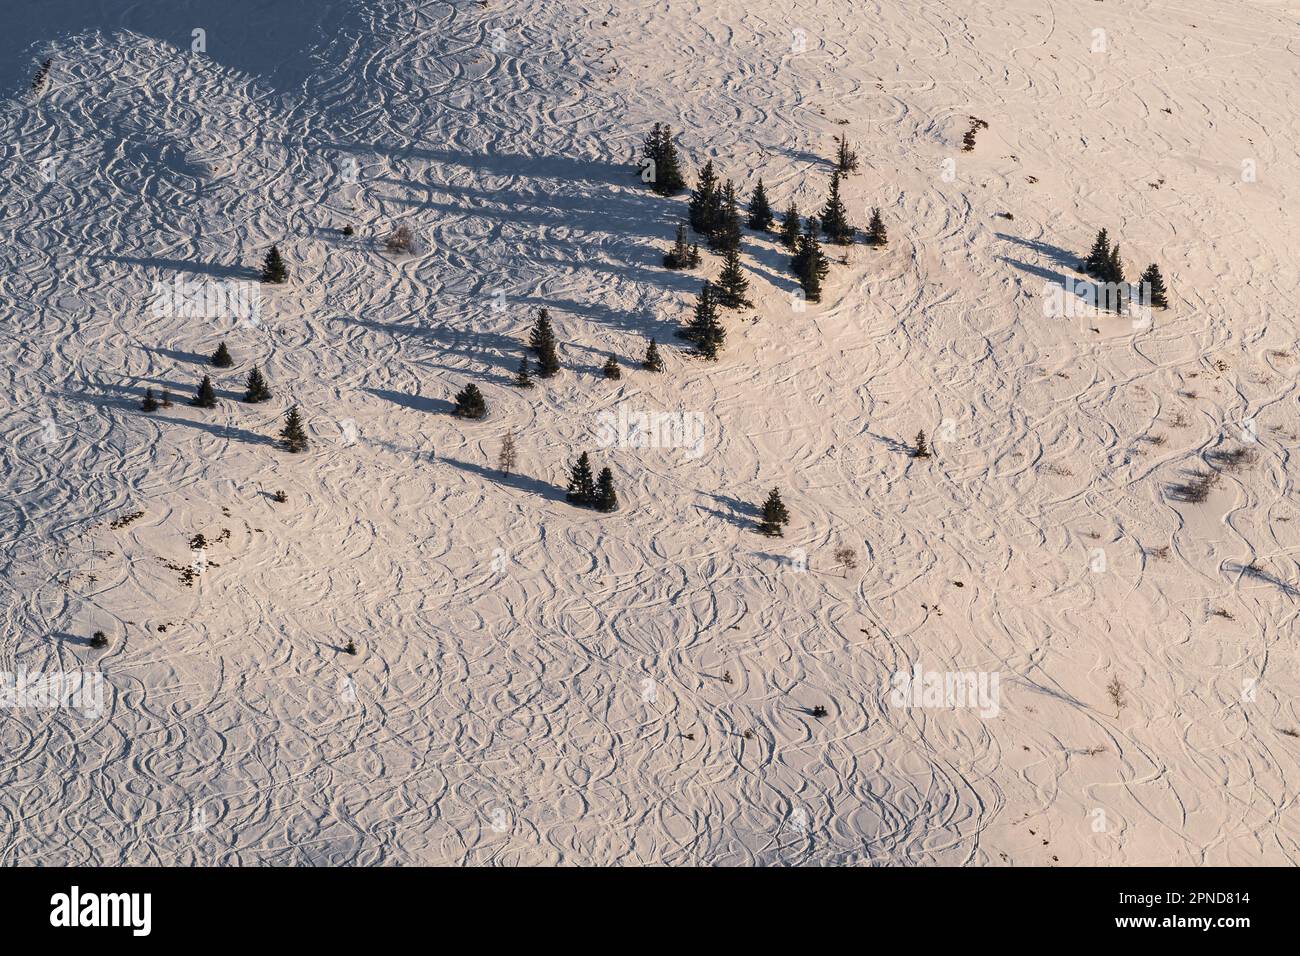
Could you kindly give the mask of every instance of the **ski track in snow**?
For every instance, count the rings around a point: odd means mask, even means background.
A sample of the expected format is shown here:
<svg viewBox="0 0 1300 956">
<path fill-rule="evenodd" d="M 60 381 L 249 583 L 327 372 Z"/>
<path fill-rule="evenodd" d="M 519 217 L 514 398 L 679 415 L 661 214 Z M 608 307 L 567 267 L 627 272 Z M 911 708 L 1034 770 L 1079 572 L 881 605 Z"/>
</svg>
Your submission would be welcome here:
<svg viewBox="0 0 1300 956">
<path fill-rule="evenodd" d="M 3 372 L 0 671 L 102 670 L 109 690 L 103 714 L 0 710 L 0 864 L 1293 864 L 1298 861 L 1296 708 L 1300 514 L 1295 503 L 1297 303 L 1296 11 L 1281 3 L 1085 3 L 611 3 L 549 2 L 322 5 L 316 39 L 253 70 L 222 53 L 241 6 L 206 17 L 210 56 L 188 53 L 192 11 L 42 33 L 27 58 L 56 60 L 45 93 L 16 93 L 4 106 Z M 672 335 L 718 258 L 685 275 L 659 268 L 686 198 L 659 199 L 639 184 L 630 161 L 652 122 L 671 122 L 690 177 L 709 156 L 746 197 L 761 174 L 776 209 L 822 204 L 834 136 L 847 131 L 864 163 L 844 187 L 856 223 L 881 206 L 892 241 L 833 267 L 823 303 L 794 311 L 784 249 L 748 231 L 743 242 L 756 308 L 725 314 L 729 343 L 717 365 L 691 359 Z M 1044 319 L 1042 282 L 1067 277 L 1101 225 L 1121 241 L 1129 271 L 1159 260 L 1174 297 L 1148 330 L 1118 319 Z M 279 242 L 291 270 L 260 327 L 150 313 L 154 281 L 248 278 L 270 242 Z M 928 671 L 997 671 L 1002 713 L 892 707 L 887 680 L 918 661 Z M 596 414 L 618 408 L 700 413 L 709 425 L 701 451 L 595 447 Z M 584 448 L 615 470 L 623 510 L 604 517 L 563 503 L 564 463 Z M 527 393 L 508 386 L 538 307 L 551 309 L 565 372 Z M 1205 504 L 1175 503 L 1165 492 L 1213 451 L 1237 446 L 1248 418 L 1258 434 L 1253 463 L 1224 473 Z M 751 505 L 778 485 L 795 518 L 782 540 L 755 535 Z M 291 402 L 305 410 L 312 449 L 290 457 L 270 442 Z M 482 386 L 492 414 L 468 425 L 446 415 L 451 395 L 470 379 Z M 236 401 L 253 363 L 267 372 L 275 400 L 259 406 Z M 412 225 L 425 250 L 393 258 L 381 239 L 399 221 Z M 520 477 L 498 476 L 495 453 L 509 428 L 519 437 Z M 177 580 L 201 531 L 210 563 L 192 588 Z M 170 387 L 178 404 L 148 416 L 136 410 L 145 387 Z M 212 412 L 184 404 L 205 371 L 222 399 Z M 937 458 L 920 463 L 903 451 L 920 427 L 934 432 Z M 653 334 L 668 367 L 657 377 L 635 367 Z M 858 548 L 862 567 L 843 574 L 830 555 L 841 544 Z M 237 367 L 213 370 L 203 360 L 225 338 Z M 970 115 L 988 121 L 971 153 L 959 148 Z M 1117 675 L 1128 701 L 1117 717 L 1105 688 Z M 624 361 L 621 382 L 598 377 L 607 354 Z M 96 628 L 113 635 L 106 652 L 85 644 Z M 1109 53 L 1090 52 L 1096 27 L 1108 31 Z"/>
</svg>

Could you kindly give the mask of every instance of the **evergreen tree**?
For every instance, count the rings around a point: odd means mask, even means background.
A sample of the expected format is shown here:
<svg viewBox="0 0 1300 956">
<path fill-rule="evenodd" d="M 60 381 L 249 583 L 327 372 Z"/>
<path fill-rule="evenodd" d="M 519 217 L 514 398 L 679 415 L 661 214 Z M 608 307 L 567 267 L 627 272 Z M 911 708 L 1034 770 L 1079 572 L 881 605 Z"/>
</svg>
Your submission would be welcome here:
<svg viewBox="0 0 1300 956">
<path fill-rule="evenodd" d="M 297 407 L 293 405 L 286 415 L 284 427 L 279 433 L 282 447 L 293 454 L 306 450 L 308 440 Z"/>
<path fill-rule="evenodd" d="M 537 320 L 530 337 L 530 345 L 538 355 L 538 373 L 541 378 L 553 377 L 561 368 L 556 350 L 556 341 L 547 310 L 543 308 L 539 312 Z"/>
<path fill-rule="evenodd" d="M 656 193 L 665 196 L 675 195 L 686 187 L 672 135 L 671 127 L 656 123 L 646 138 L 642 148 L 642 157 L 651 164 L 653 177 L 651 183 Z"/>
<path fill-rule="evenodd" d="M 162 408 L 171 408 L 173 404 L 170 390 L 164 387 L 162 390 L 160 403 Z"/>
<path fill-rule="evenodd" d="M 1145 304 L 1153 307 L 1168 308 L 1167 290 L 1157 264 L 1153 263 L 1143 272 L 1140 281 Z"/>
<path fill-rule="evenodd" d="M 555 338 L 549 315 L 549 311 L 545 308 L 540 308 L 529 338 L 529 346 L 534 353 L 540 353 L 547 342 L 554 344 Z"/>
<path fill-rule="evenodd" d="M 699 353 L 709 359 L 715 359 L 719 349 L 725 341 L 725 332 L 718 318 L 714 298 L 713 284 L 706 280 L 700 291 L 692 320 L 682 333 L 682 337 L 694 342 Z"/>
<path fill-rule="evenodd" d="M 475 384 L 469 383 L 459 392 L 455 396 L 455 405 L 454 414 L 459 418 L 481 419 L 487 416 L 487 407 L 483 395 Z"/>
<path fill-rule="evenodd" d="M 770 230 L 774 221 L 774 217 L 761 177 L 757 183 L 748 205 L 748 216 L 747 225 L 752 230 L 763 232 Z"/>
<path fill-rule="evenodd" d="M 913 457 L 920 459 L 927 459 L 931 458 L 931 453 L 924 430 L 920 430 L 916 436 L 914 449 L 912 453 Z"/>
<path fill-rule="evenodd" d="M 529 360 L 526 354 L 521 357 L 518 369 L 513 383 L 516 387 L 525 388 L 533 388 L 533 382 L 529 370 Z"/>
<path fill-rule="evenodd" d="M 615 380 L 621 379 L 621 370 L 618 362 L 612 354 L 604 364 L 602 368 L 602 374 L 606 379 Z"/>
<path fill-rule="evenodd" d="M 569 484 L 566 493 L 566 500 L 576 505 L 583 506 L 590 506 L 595 501 L 596 490 L 588 454 L 584 451 L 571 467 Z"/>
<path fill-rule="evenodd" d="M 821 298 L 821 282 L 829 272 L 829 262 L 821 250 L 817 237 L 819 226 L 816 218 L 810 218 L 806 224 L 804 233 L 799 237 L 795 254 L 790 261 L 791 269 L 799 279 L 805 298 L 812 302 L 819 302 Z"/>
<path fill-rule="evenodd" d="M 1105 267 L 1104 282 L 1109 284 L 1106 304 L 1116 313 L 1123 312 L 1127 306 L 1127 288 L 1126 279 L 1120 254 L 1120 247 L 1117 242 L 1112 248 Z"/>
<path fill-rule="evenodd" d="M 846 175 L 850 174 L 858 169 L 858 158 L 856 152 L 851 149 L 845 133 L 836 139 L 837 149 L 836 168 L 839 173 Z"/>
<path fill-rule="evenodd" d="M 250 403 L 257 403 L 269 400 L 272 396 L 266 381 L 259 368 L 255 365 L 246 378 L 246 391 L 244 401 Z"/>
<path fill-rule="evenodd" d="M 225 342 L 223 340 L 214 353 L 211 358 L 211 364 L 219 368 L 227 368 L 233 366 L 234 362 Z"/>
<path fill-rule="evenodd" d="M 265 283 L 284 283 L 287 278 L 287 269 L 276 245 L 272 245 L 264 260 L 261 276 L 261 281 Z"/>
<path fill-rule="evenodd" d="M 504 475 L 509 476 L 515 467 L 517 459 L 516 446 L 513 431 L 508 431 L 503 440 L 498 459 L 498 468 Z"/>
<path fill-rule="evenodd" d="M 1086 274 L 1094 277 L 1101 278 L 1106 270 L 1110 255 L 1110 245 L 1107 230 L 1103 228 L 1099 232 L 1090 251 L 1082 264 L 1082 271 Z"/>
<path fill-rule="evenodd" d="M 696 186 L 692 192 L 689 204 L 689 220 L 692 228 L 696 233 L 707 236 L 711 235 L 717 228 L 721 210 L 721 196 L 712 161 L 708 160 L 702 170 Z"/>
<path fill-rule="evenodd" d="M 888 241 L 886 228 L 882 219 L 879 208 L 873 208 L 867 229 L 866 236 L 867 243 L 874 246 L 884 246 Z"/>
<path fill-rule="evenodd" d="M 642 368 L 648 371 L 659 372 L 663 371 L 664 367 L 663 361 L 658 350 L 655 339 L 651 338 L 649 342 L 645 356 L 642 362 Z"/>
<path fill-rule="evenodd" d="M 761 509 L 762 516 L 758 528 L 761 533 L 771 536 L 781 536 L 783 532 L 783 526 L 789 522 L 790 517 L 777 488 L 773 488 L 770 492 Z"/>
<path fill-rule="evenodd" d="M 832 176 L 829 196 L 822 214 L 822 227 L 829 240 L 840 245 L 847 245 L 853 241 L 855 230 L 853 226 L 849 224 L 845 207 L 840 196 L 840 173 L 837 169 Z"/>
<path fill-rule="evenodd" d="M 1111 248 L 1104 271 L 1104 281 L 1120 284 L 1126 281 L 1120 253 L 1120 247 L 1117 242 Z"/>
<path fill-rule="evenodd" d="M 194 397 L 189 403 L 193 406 L 204 408 L 214 408 L 216 404 L 215 392 L 210 377 L 205 375 L 202 380 Z"/>
<path fill-rule="evenodd" d="M 152 412 L 158 409 L 159 405 L 154 395 L 153 387 L 147 387 L 141 406 L 141 410 L 145 412 Z"/>
<path fill-rule="evenodd" d="M 717 302 L 724 307 L 735 309 L 751 307 L 752 303 L 746 297 L 748 282 L 741 268 L 739 252 L 735 249 L 729 249 L 726 253 L 723 267 L 716 282 Z"/>
<path fill-rule="evenodd" d="M 709 236 L 709 245 L 711 249 L 722 252 L 740 248 L 742 233 L 742 221 L 737 200 L 734 183 L 728 179 L 720 193 L 720 200 L 715 229 Z"/>
<path fill-rule="evenodd" d="M 31 88 L 33 92 L 40 92 L 45 85 L 52 62 L 51 59 L 45 59 L 41 66 L 36 72 L 33 77 Z"/>
<path fill-rule="evenodd" d="M 611 468 L 604 467 L 598 477 L 595 490 L 593 503 L 595 508 L 599 511 L 608 513 L 617 510 L 618 504 Z"/>
<path fill-rule="evenodd" d="M 678 224 L 674 248 L 664 255 L 663 263 L 666 268 L 673 269 L 690 269 L 698 266 L 700 259 L 698 244 L 688 244 L 687 237 L 687 226 L 684 222 Z"/>
<path fill-rule="evenodd" d="M 801 232 L 800 217 L 795 203 L 791 201 L 784 215 L 780 232 L 783 244 L 793 252 L 796 248 Z"/>
</svg>

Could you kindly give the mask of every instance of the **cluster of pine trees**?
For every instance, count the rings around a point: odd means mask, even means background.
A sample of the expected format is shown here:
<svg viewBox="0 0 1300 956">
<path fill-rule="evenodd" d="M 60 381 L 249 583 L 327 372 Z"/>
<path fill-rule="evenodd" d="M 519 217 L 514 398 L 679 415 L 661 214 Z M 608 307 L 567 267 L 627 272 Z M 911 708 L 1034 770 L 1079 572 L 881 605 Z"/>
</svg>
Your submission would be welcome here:
<svg viewBox="0 0 1300 956">
<path fill-rule="evenodd" d="M 711 159 L 703 165 L 688 203 L 689 228 L 705 239 L 710 249 L 723 255 L 722 271 L 700 291 L 692 320 L 677 334 L 695 343 L 699 354 L 709 359 L 715 358 L 726 337 L 717 315 L 717 307 L 736 309 L 751 307 L 747 280 L 741 262 L 742 218 L 734 182 L 720 180 Z M 827 200 L 818 217 L 811 217 L 804 223 L 793 201 L 788 205 L 779 228 L 780 239 L 791 252 L 790 263 L 807 301 L 820 301 L 823 281 L 829 272 L 829 260 L 821 250 L 819 236 L 839 245 L 852 245 L 859 231 L 851 222 L 841 194 L 842 178 L 858 170 L 859 160 L 845 134 L 836 138 L 837 149 Z M 642 155 L 661 169 L 665 156 L 675 178 L 680 178 L 681 168 L 668 128 L 656 123 L 642 146 Z M 763 181 L 760 177 L 748 202 L 742 225 L 759 232 L 769 232 L 777 221 Z M 693 269 L 702 262 L 698 245 L 688 241 L 687 223 L 680 223 L 671 249 L 664 255 L 663 265 L 671 269 Z M 865 236 L 867 243 L 879 247 L 888 243 L 887 231 L 878 208 L 873 210 Z"/>
<path fill-rule="evenodd" d="M 1126 280 L 1118 242 L 1112 244 L 1107 230 L 1103 227 L 1097 235 L 1091 248 L 1081 265 L 1081 271 L 1099 282 L 1111 284 L 1122 289 Z M 1157 264 L 1152 262 L 1138 279 L 1142 305 L 1164 308 L 1168 307 L 1167 289 Z M 1121 290 L 1121 294 L 1114 296 L 1109 304 L 1116 311 L 1123 309 L 1125 297 Z"/>
<path fill-rule="evenodd" d="M 588 452 L 583 452 L 570 467 L 570 476 L 566 494 L 566 500 L 581 507 L 589 507 L 602 512 L 611 512 L 617 510 L 618 502 L 611 469 L 607 467 L 602 468 L 598 476 L 594 477 Z"/>
<path fill-rule="evenodd" d="M 307 438 L 299 415 L 295 406 L 286 416 L 284 429 L 280 433 L 282 447 L 290 451 L 301 451 L 306 448 Z M 273 396 L 266 378 L 256 364 L 248 373 L 245 379 L 244 402 L 254 404 L 269 401 Z M 210 375 L 204 374 L 189 404 L 196 408 L 213 409 L 218 405 L 214 384 Z M 164 387 L 158 395 L 152 387 L 147 387 L 140 408 L 147 413 L 174 406 L 170 390 Z M 224 339 L 210 357 L 210 363 L 214 368 L 224 369 L 233 367 L 236 363 Z"/>
</svg>

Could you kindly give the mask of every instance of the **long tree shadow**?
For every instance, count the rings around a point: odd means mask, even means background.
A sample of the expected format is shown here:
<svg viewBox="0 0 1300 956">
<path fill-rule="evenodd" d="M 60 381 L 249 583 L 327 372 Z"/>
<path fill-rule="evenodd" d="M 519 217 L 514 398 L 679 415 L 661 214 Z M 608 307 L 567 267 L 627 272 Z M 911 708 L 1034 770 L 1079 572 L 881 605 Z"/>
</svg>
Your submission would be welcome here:
<svg viewBox="0 0 1300 956">
<path fill-rule="evenodd" d="M 165 388 L 170 392 L 173 403 L 186 406 L 197 391 L 199 380 L 182 385 L 158 377 L 142 378 L 141 383 L 129 385 L 112 383 L 103 385 L 103 388 L 126 395 L 138 396 L 141 401 L 148 387 L 153 387 L 155 398 L 160 398 L 160 389 Z M 219 401 L 242 402 L 245 391 L 225 388 L 217 388 L 214 382 L 214 394 Z"/>
<path fill-rule="evenodd" d="M 1057 271 L 1028 263 L 998 254 L 995 258 L 1025 272 L 1061 286 L 1065 287 L 1071 279 L 1065 275 Z"/>
<path fill-rule="evenodd" d="M 333 320 L 393 335 L 402 335 L 421 340 L 444 351 L 472 358 L 494 368 L 513 371 L 518 362 L 518 357 L 523 347 L 520 341 L 510 336 L 479 330 L 459 330 L 446 325 L 429 326 L 377 321 L 338 315 Z"/>
<path fill-rule="evenodd" d="M 178 362 L 206 365 L 211 365 L 211 357 L 197 353 L 153 346 L 144 346 L 145 351 L 151 354 L 157 354 Z"/>
<path fill-rule="evenodd" d="M 889 436 L 882 435 L 871 432 L 869 430 L 864 433 L 869 437 L 884 445 L 889 450 L 896 453 L 905 453 L 910 455 L 914 449 L 912 445 Z"/>
<path fill-rule="evenodd" d="M 414 395 L 380 388 L 364 387 L 363 391 L 382 399 L 409 409 L 425 413 L 444 414 L 450 415 L 455 409 L 454 403 L 445 399 Z"/>
<path fill-rule="evenodd" d="M 702 505 L 696 505 L 700 510 L 726 521 L 742 529 L 752 530 L 756 527 L 760 514 L 760 509 L 752 503 L 722 494 L 698 491 L 727 510 L 722 510 Z"/>
<path fill-rule="evenodd" d="M 1081 258 L 1072 251 L 1056 245 L 1037 240 L 1031 240 L 998 232 L 994 232 L 994 236 L 999 239 L 1019 245 L 1051 260 L 1054 264 L 1074 270 L 1080 266 Z"/>
<path fill-rule="evenodd" d="M 420 159 L 496 175 L 535 178 L 549 178 L 571 182 L 577 181 L 610 185 L 632 185 L 638 182 L 634 166 L 613 161 L 583 159 L 556 155 L 536 156 L 495 152 L 491 153 L 471 153 L 412 146 L 335 142 L 326 141 L 310 144 L 315 148 L 354 154 L 384 156 L 395 159 Z M 301 149 L 302 143 L 285 141 L 285 145 Z"/>
<path fill-rule="evenodd" d="M 251 281 L 258 279 L 261 273 L 255 268 L 234 264 L 201 262 L 160 257 L 139 257 L 111 254 L 83 253 L 84 258 L 115 262 L 120 264 L 181 272 L 189 272 L 221 279 L 231 280 L 235 279 Z"/>
<path fill-rule="evenodd" d="M 438 457 L 438 461 L 497 484 L 536 495 L 551 501 L 566 502 L 564 489 L 545 481 L 516 473 L 506 475 L 498 470 L 446 457 Z"/>
<path fill-rule="evenodd" d="M 1286 596 L 1290 598 L 1300 597 L 1300 588 L 1253 564 L 1229 563 L 1224 565 L 1224 570 L 1230 573 L 1236 573 L 1271 585 L 1277 588 Z"/>
</svg>

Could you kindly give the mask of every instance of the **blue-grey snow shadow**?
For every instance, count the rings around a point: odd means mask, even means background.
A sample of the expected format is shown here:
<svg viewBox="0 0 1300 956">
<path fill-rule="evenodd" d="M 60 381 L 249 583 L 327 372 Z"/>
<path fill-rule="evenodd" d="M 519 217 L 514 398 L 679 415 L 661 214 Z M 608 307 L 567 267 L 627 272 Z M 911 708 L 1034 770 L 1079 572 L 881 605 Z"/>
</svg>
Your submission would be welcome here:
<svg viewBox="0 0 1300 956">
<path fill-rule="evenodd" d="M 566 489 L 542 480 L 515 473 L 507 475 L 496 469 L 454 459 L 440 456 L 437 461 L 501 485 L 534 494 L 552 501 L 565 502 Z"/>
<path fill-rule="evenodd" d="M 1230 573 L 1236 573 L 1276 587 L 1286 596 L 1290 598 L 1300 597 L 1300 588 L 1264 570 L 1253 565 L 1245 565 L 1238 563 L 1224 564 L 1224 570 Z"/>
<path fill-rule="evenodd" d="M 4 29 L 0 31 L 0 87 L 8 96 L 28 96 L 32 78 L 42 59 L 53 58 L 48 84 L 52 87 L 74 83 L 59 66 L 59 52 L 65 38 L 100 32 L 128 47 L 133 34 L 161 41 L 175 48 L 178 56 L 199 57 L 257 78 L 284 91 L 298 91 L 307 77 L 323 68 L 312 52 L 320 45 L 336 37 L 353 34 L 368 28 L 365 4 L 354 2 L 327 4 L 314 0 L 226 0 L 219 4 L 201 4 L 202 16 L 197 16 L 194 4 L 159 1 L 138 3 L 91 3 L 86 0 L 43 0 L 39 4 L 6 4 Z M 206 30 L 206 51 L 192 53 L 196 25 Z"/>
<path fill-rule="evenodd" d="M 743 529 L 752 530 L 757 526 L 760 510 L 756 505 L 725 495 L 701 492 L 718 504 L 729 510 L 725 511 L 701 505 L 695 505 L 698 509 Z"/>
<path fill-rule="evenodd" d="M 1019 245 L 1051 260 L 1055 265 L 1075 270 L 1081 265 L 1081 259 L 1077 254 L 1070 250 L 1048 243 L 1036 240 L 1030 240 L 1002 233 L 994 232 L 996 238 Z"/>
<path fill-rule="evenodd" d="M 454 411 L 455 406 L 453 402 L 445 399 L 409 394 L 385 389 L 365 387 L 363 391 L 385 400 L 409 409 L 425 413 L 450 414 Z"/>
<path fill-rule="evenodd" d="M 255 268 L 238 264 L 211 263 L 160 257 L 140 257 L 109 254 L 84 253 L 86 258 L 113 262 L 133 266 L 142 266 L 164 271 L 188 272 L 220 279 L 253 281 L 259 277 L 260 272 Z"/>
</svg>

